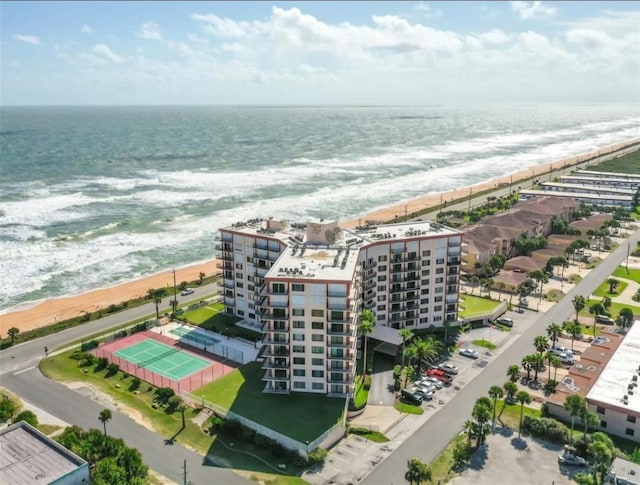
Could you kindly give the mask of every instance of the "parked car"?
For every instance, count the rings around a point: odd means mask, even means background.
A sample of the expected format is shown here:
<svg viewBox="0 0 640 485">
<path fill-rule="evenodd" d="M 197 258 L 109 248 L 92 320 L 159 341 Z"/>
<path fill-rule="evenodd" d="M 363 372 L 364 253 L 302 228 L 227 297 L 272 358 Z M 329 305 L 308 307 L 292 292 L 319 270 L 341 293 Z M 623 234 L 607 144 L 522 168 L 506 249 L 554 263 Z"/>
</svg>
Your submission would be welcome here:
<svg viewBox="0 0 640 485">
<path fill-rule="evenodd" d="M 437 378 L 435 377 L 430 376 L 428 377 L 423 378 L 423 381 L 426 381 L 425 380 L 431 383 L 435 386 L 436 389 L 442 389 L 443 387 L 443 382 Z"/>
<path fill-rule="evenodd" d="M 436 387 L 434 384 L 429 381 L 425 379 L 422 379 L 416 383 L 416 385 L 419 389 L 424 390 L 436 392 Z"/>
<path fill-rule="evenodd" d="M 572 351 L 566 347 L 562 346 L 557 346 L 557 345 L 551 348 L 551 352 L 558 356 L 563 355 L 561 354 L 573 355 Z"/>
<path fill-rule="evenodd" d="M 607 325 L 614 325 L 615 321 L 609 317 L 604 315 L 597 315 L 596 318 L 596 322 L 599 323 Z"/>
<path fill-rule="evenodd" d="M 565 364 L 572 365 L 574 364 L 574 358 L 572 354 L 562 353 L 558 355 L 559 359 Z"/>
<path fill-rule="evenodd" d="M 433 377 L 439 380 L 444 384 L 448 385 L 452 384 L 453 380 L 453 376 L 444 372 L 443 370 L 439 369 L 430 369 L 426 372 L 428 376 Z"/>
<path fill-rule="evenodd" d="M 410 390 L 414 395 L 421 396 L 424 402 L 425 401 L 429 401 L 433 399 L 434 391 L 432 390 L 426 389 L 428 388 L 414 386 Z"/>
<path fill-rule="evenodd" d="M 421 394 L 416 393 L 409 391 L 411 390 L 403 389 L 401 392 L 401 399 L 402 399 L 411 404 L 417 405 L 421 405 L 423 401 L 423 398 Z"/>
<path fill-rule="evenodd" d="M 465 357 L 471 358 L 474 359 L 478 359 L 479 357 L 479 353 L 475 350 L 471 348 L 464 348 L 459 351 L 459 354 Z"/>
<path fill-rule="evenodd" d="M 558 462 L 561 464 L 575 466 L 586 466 L 587 464 L 586 460 L 583 458 L 573 454 L 564 452 L 566 453 L 561 453 L 558 457 Z"/>
<path fill-rule="evenodd" d="M 187 288 L 183 289 L 180 295 L 182 296 L 186 296 L 194 293 L 196 291 L 192 288 Z"/>
<path fill-rule="evenodd" d="M 439 364 L 439 369 L 449 374 L 456 375 L 458 374 L 458 369 L 456 366 L 449 363 Z"/>
<path fill-rule="evenodd" d="M 514 323 L 514 322 L 511 318 L 503 317 L 496 320 L 496 323 L 509 327 L 513 327 Z"/>
</svg>

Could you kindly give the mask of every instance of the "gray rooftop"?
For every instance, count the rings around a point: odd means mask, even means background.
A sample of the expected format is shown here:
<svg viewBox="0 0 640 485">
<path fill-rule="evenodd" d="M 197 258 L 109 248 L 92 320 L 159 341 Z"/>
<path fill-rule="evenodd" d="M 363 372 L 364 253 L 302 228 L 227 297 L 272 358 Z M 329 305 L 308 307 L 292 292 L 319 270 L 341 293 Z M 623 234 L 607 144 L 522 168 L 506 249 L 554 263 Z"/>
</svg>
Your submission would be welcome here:
<svg viewBox="0 0 640 485">
<path fill-rule="evenodd" d="M 25 422 L 22 421 L 0 431 L 0 483 L 15 485 L 49 484 L 88 463 L 62 446 Z"/>
<path fill-rule="evenodd" d="M 356 228 L 352 230 L 344 230 L 364 239 L 368 242 L 372 242 L 382 240 L 393 240 L 418 239 L 432 236 L 434 237 L 452 235 L 462 235 L 463 232 L 450 228 L 438 223 L 427 221 L 419 221 L 415 222 L 408 222 Z"/>
<path fill-rule="evenodd" d="M 627 391 L 634 381 L 640 384 L 640 361 L 637 357 L 640 353 L 640 325 L 637 320 L 628 331 L 626 335 L 592 387 L 586 397 L 590 399 L 638 413 L 640 409 L 640 390 L 636 386 L 631 393 Z M 627 396 L 625 405 L 624 396 Z"/>
<path fill-rule="evenodd" d="M 341 248 L 322 245 L 308 245 L 302 247 L 288 248 L 284 250 L 267 274 L 268 278 L 277 277 L 295 279 L 307 279 L 341 281 L 351 281 L 358 261 L 359 246 L 351 248 Z"/>
<path fill-rule="evenodd" d="M 610 472 L 610 476 L 619 481 L 613 483 L 623 483 L 629 485 L 640 485 L 640 465 L 618 457 L 613 460 Z"/>
<path fill-rule="evenodd" d="M 549 187 L 571 190 L 569 189 L 578 190 L 588 190 L 594 193 L 610 193 L 624 195 L 629 195 L 633 196 L 635 194 L 635 190 L 622 188 L 604 186 L 581 184 L 577 184 L 558 182 L 544 182 L 540 185 L 543 187 Z"/>
<path fill-rule="evenodd" d="M 600 200 L 604 201 L 608 200 L 626 202 L 632 202 L 633 198 L 631 195 L 598 194 L 590 193 L 563 192 L 557 191 L 549 191 L 530 189 L 523 189 L 519 191 L 519 194 L 527 196 L 540 196 L 542 195 L 547 196 L 580 199 Z"/>
</svg>

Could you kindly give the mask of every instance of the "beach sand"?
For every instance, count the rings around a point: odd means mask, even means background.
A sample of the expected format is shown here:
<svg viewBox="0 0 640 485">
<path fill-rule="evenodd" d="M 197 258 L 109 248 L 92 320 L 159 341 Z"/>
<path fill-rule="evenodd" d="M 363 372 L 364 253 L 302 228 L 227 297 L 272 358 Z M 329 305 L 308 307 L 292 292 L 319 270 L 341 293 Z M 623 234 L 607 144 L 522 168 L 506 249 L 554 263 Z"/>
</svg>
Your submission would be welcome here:
<svg viewBox="0 0 640 485">
<path fill-rule="evenodd" d="M 173 274 L 171 270 L 162 273 L 134 280 L 112 287 L 94 290 L 87 293 L 47 300 L 28 308 L 0 315 L 0 336 L 6 337 L 8 328 L 16 327 L 22 332 L 74 317 L 86 312 L 90 312 L 131 299 L 146 295 L 149 288 L 173 287 Z M 376 221 L 391 220 L 398 216 L 404 216 L 405 212 L 409 214 L 431 207 L 438 207 L 441 202 L 447 202 L 468 197 L 471 192 L 476 193 L 511 183 L 517 189 L 519 181 L 543 175 L 560 168 L 620 149 L 632 142 L 627 142 L 608 146 L 587 154 L 582 154 L 524 170 L 469 187 L 462 187 L 442 194 L 438 193 L 410 200 L 395 206 L 381 209 L 365 215 L 358 219 L 341 222 L 342 227 L 353 227 L 368 220 Z M 219 272 L 216 268 L 216 259 L 205 263 L 176 269 L 176 282 L 197 280 L 201 271 L 207 276 Z M 633 140 L 634 144 L 640 140 Z"/>
</svg>

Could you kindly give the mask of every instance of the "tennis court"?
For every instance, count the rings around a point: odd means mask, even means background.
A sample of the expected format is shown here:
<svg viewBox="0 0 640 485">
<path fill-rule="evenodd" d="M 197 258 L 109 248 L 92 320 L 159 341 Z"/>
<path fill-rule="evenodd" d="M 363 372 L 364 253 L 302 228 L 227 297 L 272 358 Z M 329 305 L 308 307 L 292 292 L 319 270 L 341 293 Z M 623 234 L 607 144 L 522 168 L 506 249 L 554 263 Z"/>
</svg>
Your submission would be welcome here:
<svg viewBox="0 0 640 485">
<path fill-rule="evenodd" d="M 208 347 L 212 347 L 216 344 L 220 342 L 219 340 L 208 336 L 204 334 L 193 329 L 182 327 L 177 327 L 168 331 L 172 334 L 178 336 L 182 340 L 190 341 Z"/>
<path fill-rule="evenodd" d="M 113 352 L 118 357 L 130 361 L 139 368 L 145 368 L 155 373 L 173 380 L 178 381 L 210 365 L 209 361 L 197 357 L 183 352 L 178 348 L 169 346 L 152 339 L 146 339 L 137 343 Z"/>
</svg>

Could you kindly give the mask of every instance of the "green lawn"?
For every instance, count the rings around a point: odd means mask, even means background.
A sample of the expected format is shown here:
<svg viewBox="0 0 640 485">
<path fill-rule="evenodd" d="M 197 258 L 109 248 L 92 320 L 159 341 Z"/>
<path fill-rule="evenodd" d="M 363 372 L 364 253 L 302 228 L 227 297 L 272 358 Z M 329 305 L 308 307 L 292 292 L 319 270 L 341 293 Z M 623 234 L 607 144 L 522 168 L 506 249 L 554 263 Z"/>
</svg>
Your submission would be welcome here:
<svg viewBox="0 0 640 485">
<path fill-rule="evenodd" d="M 507 403 L 502 414 L 500 419 L 502 423 L 516 430 L 519 428 L 519 424 L 521 407 L 519 403 L 511 404 Z M 529 407 L 525 405 L 524 408 L 524 414 L 536 418 L 540 418 L 540 410 L 535 408 Z M 500 412 L 504 403 L 504 400 L 497 400 L 496 416 L 500 415 Z"/>
<path fill-rule="evenodd" d="M 460 309 L 459 314 L 461 318 L 472 318 L 477 316 L 490 314 L 500 305 L 500 301 L 493 300 L 486 298 L 474 296 L 467 294 L 461 294 L 462 303 L 460 305 Z"/>
<path fill-rule="evenodd" d="M 633 311 L 634 315 L 640 315 L 640 307 L 631 305 L 623 304 L 613 301 L 607 312 L 611 313 L 611 318 L 615 319 L 618 315 L 621 309 L 625 308 L 629 308 Z M 589 299 L 586 304 L 586 307 L 580 313 L 580 315 L 594 318 L 594 315 L 592 315 L 588 312 L 588 308 L 595 303 L 601 303 L 601 300 Z M 575 311 L 574 314 L 575 317 Z"/>
<path fill-rule="evenodd" d="M 631 268 L 627 271 L 624 266 L 619 266 L 612 274 L 613 277 L 622 278 L 628 279 L 637 282 L 635 283 L 640 283 L 640 269 Z"/>
<path fill-rule="evenodd" d="M 615 293 L 609 293 L 609 284 L 605 281 L 598 287 L 594 293 L 594 295 L 598 296 L 603 297 L 607 296 L 613 299 L 621 294 L 625 290 L 628 285 L 626 282 L 618 280 L 619 282 L 616 289 Z"/>
<path fill-rule="evenodd" d="M 224 308 L 222 302 L 208 305 L 185 313 L 182 317 L 188 322 L 203 328 L 226 336 L 244 338 L 253 341 L 259 341 L 262 337 L 261 333 L 240 327 L 235 325 L 241 318 L 223 313 Z"/>
<path fill-rule="evenodd" d="M 395 409 L 402 413 L 420 415 L 424 413 L 424 409 L 420 406 L 409 404 L 403 402 L 399 400 L 395 404 Z"/>
<path fill-rule="evenodd" d="M 78 365 L 78 361 L 70 358 L 72 350 L 41 360 L 40 368 L 44 375 L 52 379 L 68 382 L 87 382 L 127 406 L 140 413 L 143 418 L 150 422 L 155 432 L 160 435 L 160 439 L 174 436 L 181 428 L 181 415 L 177 412 L 171 415 L 167 414 L 161 409 L 152 409 L 155 387 L 143 382 L 137 394 L 128 390 L 132 377 L 123 378 L 123 374 L 119 372 L 114 377 L 106 378 L 104 371 L 96 372 L 90 367 L 86 373 Z M 196 450 L 203 455 L 208 453 L 224 461 L 225 466 L 254 473 L 264 473 L 267 478 L 264 483 L 283 485 L 300 484 L 305 483 L 300 478 L 276 474 L 278 464 L 283 462 L 283 458 L 274 458 L 269 450 L 234 439 L 234 447 L 230 449 L 223 445 L 221 440 L 207 434 L 197 425 L 192 420 L 201 410 L 189 408 L 186 412 L 186 427 L 174 438 L 179 442 Z M 297 474 L 302 470 L 287 460 L 287 473 Z M 261 459 L 277 468 L 268 467 Z M 96 427 L 101 426 L 96 417 Z M 259 456 L 259 460 L 247 453 Z M 208 419 L 203 426 L 207 427 Z"/>
<path fill-rule="evenodd" d="M 260 423 L 300 442 L 312 441 L 341 420 L 345 405 L 344 398 L 333 398 L 318 394 L 292 392 L 287 395 L 262 393 L 265 383 L 261 379 L 264 373 L 257 361 L 244 366 L 197 390 L 193 394 L 219 405 L 235 413 Z"/>
</svg>

